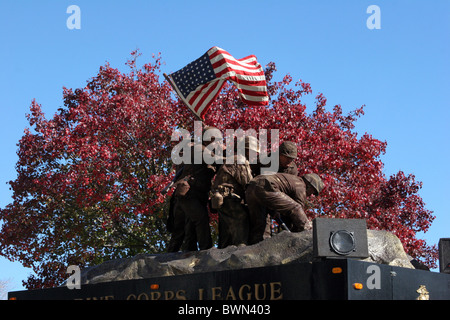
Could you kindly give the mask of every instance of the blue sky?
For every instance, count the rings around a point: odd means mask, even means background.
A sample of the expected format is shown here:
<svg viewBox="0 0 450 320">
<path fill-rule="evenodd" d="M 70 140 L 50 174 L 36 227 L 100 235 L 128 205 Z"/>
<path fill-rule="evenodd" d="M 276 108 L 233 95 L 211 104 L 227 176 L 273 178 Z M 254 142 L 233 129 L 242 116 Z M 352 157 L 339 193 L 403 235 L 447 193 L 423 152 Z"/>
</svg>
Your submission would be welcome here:
<svg viewBox="0 0 450 320">
<path fill-rule="evenodd" d="M 272 61 L 277 64 L 279 78 L 288 73 L 296 80 L 301 79 L 312 84 L 313 96 L 305 100 L 312 109 L 314 96 L 320 92 L 327 96 L 329 108 L 338 103 L 347 112 L 365 104 L 365 114 L 357 123 L 356 131 L 360 134 L 367 132 L 388 143 L 387 152 L 382 158 L 387 176 L 402 171 L 413 174 L 424 184 L 420 194 L 436 218 L 428 233 L 420 236 L 430 244 L 437 244 L 439 238 L 450 237 L 450 221 L 447 203 L 450 177 L 447 165 L 450 161 L 449 142 L 450 35 L 450 0 L 419 1 L 366 0 L 328 1 L 246 0 L 221 2 L 215 1 L 152 1 L 127 1 L 3 0 L 0 5 L 0 32 L 2 48 L 0 52 L 0 130 L 2 155 L 0 159 L 0 209 L 10 203 L 11 195 L 7 181 L 15 179 L 16 146 L 27 124 L 25 116 L 34 97 L 41 104 L 47 117 L 51 117 L 62 104 L 62 87 L 83 88 L 87 80 L 97 73 L 100 66 L 107 62 L 123 71 L 128 70 L 124 64 L 133 50 L 139 48 L 142 54 L 137 64 L 152 61 L 152 55 L 161 52 L 163 61 L 162 72 L 174 72 L 201 55 L 214 45 L 224 48 L 238 59 L 253 53 L 263 66 Z M 0 280 L 10 279 L 11 289 L 22 290 L 21 282 L 31 271 L 0 257 Z M 81 9 L 81 29 L 68 29 L 66 23 L 71 14 L 65 12 L 73 3 Z M 372 15 L 365 11 L 371 4 L 380 7 L 381 29 L 367 29 L 366 21 Z"/>
</svg>

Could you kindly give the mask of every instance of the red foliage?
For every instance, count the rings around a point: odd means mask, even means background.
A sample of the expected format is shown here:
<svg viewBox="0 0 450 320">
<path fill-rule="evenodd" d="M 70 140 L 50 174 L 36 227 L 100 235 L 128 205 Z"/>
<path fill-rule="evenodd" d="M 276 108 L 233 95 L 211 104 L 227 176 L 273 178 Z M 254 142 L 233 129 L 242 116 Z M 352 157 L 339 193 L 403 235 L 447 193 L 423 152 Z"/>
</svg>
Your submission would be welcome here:
<svg viewBox="0 0 450 320">
<path fill-rule="evenodd" d="M 84 266 L 115 258 L 133 255 L 139 252 L 162 252 L 167 238 L 163 221 L 166 202 L 159 192 L 172 178 L 170 155 L 173 143 L 169 140 L 174 129 L 182 126 L 192 130 L 194 119 L 186 107 L 176 100 L 168 84 L 159 80 L 160 57 L 156 57 L 154 64 L 147 64 L 138 70 L 135 63 L 138 54 L 134 51 L 128 65 L 131 71 L 125 74 L 107 65 L 101 67 L 98 74 L 88 82 L 85 88 L 74 90 L 64 88 L 64 108 L 60 108 L 51 120 L 46 119 L 39 104 L 32 102 L 28 118 L 31 129 L 27 129 L 19 142 L 17 170 L 17 179 L 10 182 L 13 193 L 13 202 L 0 211 L 2 226 L 0 237 L 0 254 L 34 268 L 36 275 L 29 278 L 25 284 L 29 289 L 55 286 L 68 276 L 65 271 L 69 264 Z M 321 94 L 317 95 L 314 113 L 307 114 L 301 100 L 303 96 L 312 93 L 310 85 L 301 81 L 292 85 L 292 78 L 288 75 L 278 82 L 272 81 L 276 64 L 270 63 L 265 69 L 271 103 L 268 107 L 246 106 L 238 98 L 237 90 L 231 85 L 225 87 L 206 116 L 205 123 L 222 129 L 280 129 L 280 141 L 289 140 L 297 142 L 299 149 L 297 164 L 301 173 L 314 172 L 322 176 L 326 186 L 321 196 L 309 199 L 314 206 L 308 210 L 309 217 L 324 216 L 347 218 L 365 218 L 369 228 L 389 230 L 398 236 L 409 254 L 422 260 L 431 266 L 435 266 L 437 248 L 427 246 L 424 241 L 416 238 L 416 232 L 427 230 L 434 218 L 418 194 L 421 184 L 415 181 L 414 176 L 400 172 L 387 179 L 382 171 L 383 167 L 380 157 L 386 150 L 386 144 L 366 134 L 359 137 L 353 130 L 355 121 L 364 113 L 362 107 L 344 116 L 339 105 L 333 107 L 333 112 L 325 110 L 326 98 Z"/>
</svg>

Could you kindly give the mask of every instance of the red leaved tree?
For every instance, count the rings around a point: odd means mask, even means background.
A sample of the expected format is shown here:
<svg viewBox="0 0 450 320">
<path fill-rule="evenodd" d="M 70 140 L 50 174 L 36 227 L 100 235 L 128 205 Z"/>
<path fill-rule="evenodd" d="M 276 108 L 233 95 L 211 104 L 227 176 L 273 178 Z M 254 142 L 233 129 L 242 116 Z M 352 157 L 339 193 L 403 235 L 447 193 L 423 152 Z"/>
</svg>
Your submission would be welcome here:
<svg viewBox="0 0 450 320">
<path fill-rule="evenodd" d="M 25 282 L 27 288 L 53 287 L 69 276 L 65 272 L 68 265 L 88 266 L 110 259 L 131 256 L 143 252 L 162 253 L 168 238 L 164 224 L 167 202 L 160 192 L 173 176 L 170 154 L 172 149 L 171 134 L 176 128 L 183 127 L 192 131 L 194 119 L 186 107 L 175 98 L 167 82 L 160 82 L 160 57 L 138 69 L 135 64 L 138 53 L 132 52 L 132 60 L 128 61 L 129 73 L 122 73 L 108 65 L 101 67 L 98 74 L 88 82 L 85 88 L 74 90 L 64 89 L 64 106 L 48 121 L 44 116 L 39 105 L 33 100 L 28 117 L 30 127 L 19 142 L 17 170 L 17 179 L 10 182 L 13 193 L 12 203 L 0 211 L 2 226 L 0 237 L 0 254 L 34 269 L 35 274 Z M 383 165 L 379 157 L 385 152 L 386 144 L 366 134 L 359 137 L 353 130 L 355 121 L 364 113 L 362 108 L 343 116 L 340 106 L 334 106 L 333 111 L 325 110 L 326 100 L 321 93 L 316 98 L 315 111 L 308 115 L 301 100 L 303 96 L 312 93 L 310 85 L 301 81 L 292 85 L 290 75 L 277 82 L 272 80 L 276 65 L 270 63 L 265 69 L 271 101 L 269 107 L 248 107 L 240 101 L 236 89 L 231 85 L 225 86 L 203 122 L 221 129 L 279 129 L 281 140 L 295 141 L 299 148 L 297 164 L 301 173 L 316 172 L 323 178 L 326 186 L 321 196 L 309 200 L 314 206 L 306 211 L 310 217 L 323 216 L 346 218 L 365 218 L 369 228 L 389 230 L 399 237 L 408 253 L 435 267 L 437 249 L 416 238 L 417 232 L 426 231 L 434 218 L 418 194 L 421 184 L 415 181 L 414 176 L 400 172 L 387 179 L 382 172 Z"/>
</svg>

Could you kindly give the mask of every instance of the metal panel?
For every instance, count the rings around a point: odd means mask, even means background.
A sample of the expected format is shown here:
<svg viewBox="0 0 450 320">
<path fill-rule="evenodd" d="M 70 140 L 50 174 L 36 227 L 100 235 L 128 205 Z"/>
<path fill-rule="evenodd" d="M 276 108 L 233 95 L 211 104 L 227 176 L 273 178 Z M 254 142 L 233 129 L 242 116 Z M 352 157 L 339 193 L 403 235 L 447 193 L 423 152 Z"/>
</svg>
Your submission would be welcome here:
<svg viewBox="0 0 450 320">
<path fill-rule="evenodd" d="M 418 299 L 429 300 L 450 300 L 450 275 L 442 273 L 396 267 L 392 267 L 392 271 L 395 276 L 393 278 L 393 300 L 414 300 Z"/>
<path fill-rule="evenodd" d="M 206 300 L 307 300 L 311 299 L 322 300 L 398 300 L 424 298 L 450 300 L 450 275 L 448 274 L 396 267 L 366 262 L 354 259 L 331 258 L 310 263 L 296 263 L 267 267 L 202 273 L 186 275 L 172 276 L 84 285 L 79 289 L 69 289 L 65 287 L 37 290 L 10 292 L 9 298 L 21 299 L 58 300 L 68 299 L 97 300 Z M 355 288 L 354 283 L 362 284 L 362 288 Z"/>
<path fill-rule="evenodd" d="M 348 294 L 347 298 L 350 300 L 390 300 L 393 298 L 392 291 L 392 275 L 390 266 L 348 259 L 348 275 L 347 290 Z M 361 288 L 355 284 L 359 284 L 363 287 Z"/>
<path fill-rule="evenodd" d="M 204 273 L 122 281 L 85 285 L 81 285 L 81 289 L 74 289 L 70 290 L 66 287 L 26 291 L 9 292 L 9 298 L 21 299 L 58 300 L 70 299 L 95 300 L 107 300 L 111 299 L 118 300 L 276 300 L 311 299 L 311 293 L 312 265 L 308 263 L 293 263 L 295 264 L 267 267 Z"/>
<path fill-rule="evenodd" d="M 313 264 L 313 273 L 312 298 L 316 300 L 343 300 L 347 299 L 347 292 L 346 288 L 347 278 L 347 259 L 327 259 L 322 261 L 318 261 Z M 336 272 L 332 270 L 336 268 Z"/>
</svg>

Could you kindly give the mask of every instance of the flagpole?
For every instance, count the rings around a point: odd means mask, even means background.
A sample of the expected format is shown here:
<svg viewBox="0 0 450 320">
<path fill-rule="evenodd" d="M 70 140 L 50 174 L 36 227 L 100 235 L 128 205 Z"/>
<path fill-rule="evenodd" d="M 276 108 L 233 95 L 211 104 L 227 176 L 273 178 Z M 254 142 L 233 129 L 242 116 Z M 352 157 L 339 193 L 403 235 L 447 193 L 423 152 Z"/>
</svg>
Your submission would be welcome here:
<svg viewBox="0 0 450 320">
<path fill-rule="evenodd" d="M 177 88 L 170 77 L 165 73 L 162 74 L 169 83 L 180 99 L 188 108 L 195 116 L 198 120 L 203 122 L 203 118 L 202 120 L 201 117 L 195 113 L 189 105 L 187 101 L 184 99 L 182 95 Z"/>
</svg>

